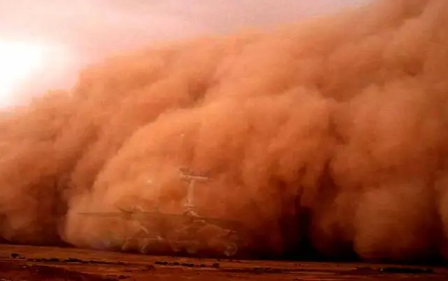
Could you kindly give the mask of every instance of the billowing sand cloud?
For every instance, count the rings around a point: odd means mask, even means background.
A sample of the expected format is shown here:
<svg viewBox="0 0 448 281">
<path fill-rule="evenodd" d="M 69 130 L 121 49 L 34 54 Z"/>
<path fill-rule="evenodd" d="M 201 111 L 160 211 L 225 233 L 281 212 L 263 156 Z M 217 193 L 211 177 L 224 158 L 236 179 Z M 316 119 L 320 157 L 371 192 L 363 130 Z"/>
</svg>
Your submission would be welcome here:
<svg viewBox="0 0 448 281">
<path fill-rule="evenodd" d="M 289 251 L 301 255 L 306 240 L 321 254 L 337 258 L 355 253 L 363 259 L 410 261 L 443 256 L 447 258 L 448 221 L 447 162 L 448 83 L 445 78 L 448 68 L 448 3 L 444 0 L 383 0 L 359 10 L 284 28 L 273 32 L 206 38 L 160 46 L 114 58 L 83 72 L 76 87 L 68 93 L 50 93 L 26 107 L 1 113 L 0 200 L 0 236 L 10 242 L 47 244 L 59 239 L 79 247 L 98 247 L 99 243 L 131 232 L 122 220 L 89 218 L 77 216 L 78 211 L 112 211 L 118 205 L 140 204 L 148 209 L 153 208 L 160 193 L 162 210 L 178 212 L 185 191 L 177 173 L 180 166 L 211 175 L 211 182 L 197 188 L 200 211 L 209 216 L 243 220 L 249 231 L 248 241 L 265 241 L 257 246 L 262 253 L 283 254 Z"/>
</svg>

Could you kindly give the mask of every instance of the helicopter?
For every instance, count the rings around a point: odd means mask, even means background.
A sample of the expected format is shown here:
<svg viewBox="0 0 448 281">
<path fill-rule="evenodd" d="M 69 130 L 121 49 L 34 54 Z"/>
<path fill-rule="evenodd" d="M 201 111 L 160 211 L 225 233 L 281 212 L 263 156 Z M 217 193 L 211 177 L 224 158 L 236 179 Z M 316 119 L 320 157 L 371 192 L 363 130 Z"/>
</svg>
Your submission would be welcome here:
<svg viewBox="0 0 448 281">
<path fill-rule="evenodd" d="M 152 249 L 165 248 L 177 254 L 186 253 L 190 255 L 194 255 L 200 252 L 210 252 L 227 257 L 232 257 L 236 255 L 238 251 L 238 246 L 241 240 L 239 233 L 242 228 L 242 222 L 220 218 L 216 218 L 201 216 L 198 212 L 194 200 L 195 183 L 200 182 L 205 183 L 210 181 L 209 177 L 199 174 L 194 173 L 190 170 L 186 168 L 179 168 L 179 178 L 188 183 L 186 198 L 185 202 L 183 206 L 183 210 L 180 214 L 166 213 L 160 211 L 160 199 L 153 210 L 146 211 L 140 206 L 134 206 L 128 209 L 115 205 L 119 212 L 107 212 L 103 213 L 89 212 L 77 213 L 81 215 L 108 218 L 119 218 L 136 223 L 138 230 L 134 235 L 125 238 L 121 246 L 120 251 L 127 251 L 136 249 L 143 254 L 148 254 Z"/>
</svg>

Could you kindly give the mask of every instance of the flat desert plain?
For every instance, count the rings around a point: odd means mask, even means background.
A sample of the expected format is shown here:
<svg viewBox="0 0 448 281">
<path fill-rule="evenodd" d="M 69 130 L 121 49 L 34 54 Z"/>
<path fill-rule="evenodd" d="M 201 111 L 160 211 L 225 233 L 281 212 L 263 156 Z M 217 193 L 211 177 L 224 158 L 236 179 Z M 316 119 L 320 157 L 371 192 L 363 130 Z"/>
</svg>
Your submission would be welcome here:
<svg viewBox="0 0 448 281">
<path fill-rule="evenodd" d="M 298 262 L 245 260 L 205 259 L 185 257 L 159 256 L 87 250 L 82 249 L 11 245 L 0 245 L 0 280 L 94 280 L 192 280 L 281 280 L 409 280 L 448 280 L 448 269 L 441 267 L 407 266 L 359 263 Z"/>
</svg>

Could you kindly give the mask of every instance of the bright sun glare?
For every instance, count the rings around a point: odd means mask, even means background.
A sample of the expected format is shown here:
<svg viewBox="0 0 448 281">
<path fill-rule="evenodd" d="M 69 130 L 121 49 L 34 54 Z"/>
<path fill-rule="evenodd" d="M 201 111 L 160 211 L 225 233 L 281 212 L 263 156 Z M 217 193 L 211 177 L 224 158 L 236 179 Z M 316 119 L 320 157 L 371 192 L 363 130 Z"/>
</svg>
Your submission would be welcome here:
<svg viewBox="0 0 448 281">
<path fill-rule="evenodd" d="M 5 41 L 0 40 L 0 103 L 3 104 L 14 98 L 15 91 L 17 91 L 21 88 L 21 84 L 26 82 L 26 80 L 31 78 L 32 75 L 36 75 L 39 68 L 43 66 L 43 61 L 45 53 L 45 48 L 37 44 L 30 44 L 21 42 Z"/>
</svg>

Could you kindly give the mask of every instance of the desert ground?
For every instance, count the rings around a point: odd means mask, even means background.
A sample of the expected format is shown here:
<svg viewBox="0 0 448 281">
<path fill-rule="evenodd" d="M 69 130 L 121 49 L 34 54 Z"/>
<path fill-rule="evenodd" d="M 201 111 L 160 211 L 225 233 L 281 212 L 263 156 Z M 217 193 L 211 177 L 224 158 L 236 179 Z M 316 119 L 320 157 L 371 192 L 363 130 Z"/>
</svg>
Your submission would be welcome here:
<svg viewBox="0 0 448 281">
<path fill-rule="evenodd" d="M 448 269 L 441 267 L 408 266 L 356 263 L 339 263 L 297 262 L 272 261 L 205 259 L 182 257 L 156 256 L 66 248 L 26 246 L 14 245 L 0 245 L 0 280 L 165 280 L 298 280 L 423 280 L 448 280 Z"/>
</svg>

